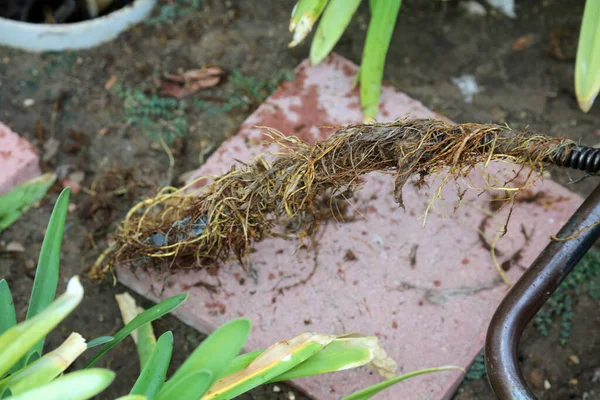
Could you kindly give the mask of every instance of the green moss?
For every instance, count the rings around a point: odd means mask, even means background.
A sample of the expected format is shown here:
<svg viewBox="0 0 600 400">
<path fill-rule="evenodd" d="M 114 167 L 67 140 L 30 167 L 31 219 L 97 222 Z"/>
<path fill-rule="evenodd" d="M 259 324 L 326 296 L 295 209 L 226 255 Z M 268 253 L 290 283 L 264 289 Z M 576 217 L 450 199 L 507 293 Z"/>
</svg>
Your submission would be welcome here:
<svg viewBox="0 0 600 400">
<path fill-rule="evenodd" d="M 56 72 L 59 70 L 65 70 L 73 66 L 77 59 L 77 54 L 73 52 L 65 51 L 67 52 L 47 52 L 42 54 L 41 59 L 45 62 L 42 68 L 42 72 L 48 77 L 52 76 Z"/>
<path fill-rule="evenodd" d="M 573 272 L 569 275 L 534 318 L 535 326 L 539 333 L 545 336 L 549 334 L 550 327 L 553 321 L 559 321 L 559 341 L 561 345 L 565 345 L 568 341 L 571 332 L 573 313 L 573 302 L 575 297 L 586 294 L 597 300 L 600 300 L 600 251 L 595 249 L 588 252 L 576 267 Z"/>
<path fill-rule="evenodd" d="M 167 0 L 162 2 L 161 1 L 152 17 L 145 20 L 145 23 L 149 25 L 159 25 L 171 22 L 183 17 L 190 15 L 199 10 L 202 2 L 201 0 Z"/>
<path fill-rule="evenodd" d="M 160 141 L 161 136 L 167 143 L 171 143 L 175 138 L 180 137 L 187 133 L 188 125 L 184 112 L 185 102 L 182 100 L 146 94 L 138 89 L 125 88 L 118 84 L 113 87 L 113 91 L 122 99 L 123 103 L 124 116 L 127 124 L 139 126 L 143 133 L 148 135 L 156 141 Z"/>
<path fill-rule="evenodd" d="M 294 72 L 288 69 L 281 69 L 272 78 L 262 78 L 251 76 L 245 76 L 237 69 L 233 70 L 229 78 L 229 83 L 232 87 L 230 93 L 225 97 L 228 99 L 225 103 L 219 104 L 213 101 L 208 101 L 195 99 L 192 104 L 198 109 L 212 115 L 227 113 L 235 109 L 239 109 L 250 112 L 255 109 L 273 93 L 282 82 L 287 81 L 292 81 L 294 78 Z"/>
<path fill-rule="evenodd" d="M 482 351 L 474 360 L 467 372 L 464 379 L 465 381 L 469 381 L 478 380 L 486 377 L 487 373 L 485 367 L 484 355 Z"/>
</svg>

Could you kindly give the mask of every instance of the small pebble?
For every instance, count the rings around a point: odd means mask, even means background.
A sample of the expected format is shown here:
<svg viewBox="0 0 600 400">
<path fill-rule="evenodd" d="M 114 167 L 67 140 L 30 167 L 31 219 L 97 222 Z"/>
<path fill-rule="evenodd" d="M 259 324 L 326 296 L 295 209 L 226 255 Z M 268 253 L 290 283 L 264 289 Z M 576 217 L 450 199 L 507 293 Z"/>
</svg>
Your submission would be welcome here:
<svg viewBox="0 0 600 400">
<path fill-rule="evenodd" d="M 578 380 L 576 379 L 571 379 L 570 381 L 569 379 L 569 384 L 574 386 L 578 384 Z"/>
<path fill-rule="evenodd" d="M 277 393 L 281 391 L 280 387 L 275 385 L 276 386 L 273 386 L 272 390 Z"/>
<path fill-rule="evenodd" d="M 466 2 L 462 2 L 461 1 L 460 6 L 465 12 L 471 16 L 479 17 L 484 16 L 488 13 L 484 6 L 476 1 L 468 1 Z"/>
<path fill-rule="evenodd" d="M 289 400 L 295 400 L 295 397 L 294 393 L 290 392 L 289 391 L 287 395 Z"/>
<path fill-rule="evenodd" d="M 35 100 L 31 98 L 29 98 L 24 100 L 23 105 L 26 107 L 30 107 L 34 105 L 35 105 Z"/>
<path fill-rule="evenodd" d="M 544 389 L 548 390 L 551 389 L 551 385 L 549 381 L 547 379 L 545 380 L 544 381 Z"/>
<path fill-rule="evenodd" d="M 578 365 L 580 364 L 580 360 L 579 360 L 578 356 L 574 355 L 570 355 L 572 356 L 569 356 L 569 361 L 573 364 Z"/>
</svg>

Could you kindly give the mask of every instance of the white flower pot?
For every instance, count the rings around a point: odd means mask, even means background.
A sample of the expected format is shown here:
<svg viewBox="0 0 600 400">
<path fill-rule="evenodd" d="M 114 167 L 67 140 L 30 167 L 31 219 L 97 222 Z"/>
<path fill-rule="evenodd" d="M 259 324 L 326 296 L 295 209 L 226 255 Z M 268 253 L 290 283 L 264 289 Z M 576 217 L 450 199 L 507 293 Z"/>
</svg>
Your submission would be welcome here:
<svg viewBox="0 0 600 400">
<path fill-rule="evenodd" d="M 36 52 L 72 50 L 90 48 L 111 40 L 130 27 L 144 20 L 151 12 L 157 0 L 135 0 L 132 4 L 101 17 L 76 23 L 58 24 L 43 24 L 29 23 L 0 18 L 0 45 L 7 46 L 27 51 Z"/>
</svg>

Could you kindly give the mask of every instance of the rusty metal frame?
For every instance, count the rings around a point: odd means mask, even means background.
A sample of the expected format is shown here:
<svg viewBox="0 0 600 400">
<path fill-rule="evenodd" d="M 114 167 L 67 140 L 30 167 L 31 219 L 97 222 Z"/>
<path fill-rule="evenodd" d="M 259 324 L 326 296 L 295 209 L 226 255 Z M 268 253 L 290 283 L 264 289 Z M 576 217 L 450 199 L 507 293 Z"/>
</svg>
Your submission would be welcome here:
<svg viewBox="0 0 600 400">
<path fill-rule="evenodd" d="M 489 382 L 494 392 L 500 400 L 536 400 L 536 397 L 527 385 L 519 366 L 518 357 L 518 347 L 520 338 L 526 326 L 600 236 L 600 225 L 595 225 L 600 219 L 600 184 L 561 229 L 557 236 L 562 239 L 580 232 L 578 236 L 570 240 L 562 241 L 552 240 L 504 298 L 494 315 L 488 329 L 485 348 L 485 361 Z"/>
</svg>

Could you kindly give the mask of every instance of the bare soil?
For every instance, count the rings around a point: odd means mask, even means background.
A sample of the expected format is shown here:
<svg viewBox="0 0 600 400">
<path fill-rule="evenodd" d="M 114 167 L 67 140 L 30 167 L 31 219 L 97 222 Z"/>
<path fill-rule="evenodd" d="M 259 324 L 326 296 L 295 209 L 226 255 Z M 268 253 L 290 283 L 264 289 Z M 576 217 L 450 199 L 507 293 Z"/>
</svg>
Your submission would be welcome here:
<svg viewBox="0 0 600 400">
<path fill-rule="evenodd" d="M 286 26 L 295 1 L 203 1 L 197 11 L 190 0 L 182 3 L 176 18 L 169 22 L 144 23 L 121 35 L 118 39 L 93 50 L 35 55 L 0 47 L 0 119 L 36 145 L 45 157 L 44 169 L 56 171 L 64 178 L 77 171 L 86 174 L 81 186 L 89 188 L 105 174 L 113 174 L 103 183 L 106 190 L 125 188 L 118 194 L 81 192 L 72 196 L 73 208 L 68 218 L 63 248 L 60 292 L 71 275 L 84 275 L 105 244 L 109 232 L 135 202 L 166 184 L 177 183 L 177 176 L 198 167 L 222 141 L 234 133 L 256 104 L 251 90 L 243 94 L 231 79 L 216 88 L 207 89 L 187 100 L 175 114 L 187 120 L 187 133 L 174 143 L 175 166 L 171 172 L 165 151 L 138 126 L 127 124 L 123 90 L 129 88 L 148 93 L 156 91 L 156 80 L 165 73 L 198 68 L 211 63 L 229 71 L 237 69 L 245 76 L 272 80 L 284 70 L 292 70 L 308 53 L 308 45 L 292 50 L 286 48 L 290 38 Z M 491 12 L 485 17 L 469 16 L 452 1 L 404 1 L 388 57 L 385 80 L 456 122 L 503 123 L 569 137 L 591 146 L 600 142 L 600 104 L 586 115 L 578 110 L 573 90 L 573 61 L 584 2 L 580 0 L 518 1 L 516 21 Z M 573 304 L 573 329 L 567 345 L 559 345 L 559 322 L 552 324 L 549 336 L 541 336 L 536 329 L 528 328 L 522 341 L 521 356 L 525 375 L 541 399 L 600 399 L 600 335 L 599 301 L 582 294 Z M 0 276 L 7 279 L 12 288 L 19 318 L 23 319 L 45 227 L 60 187 L 56 187 L 39 207 L 31 210 L 17 223 L 0 235 L 1 242 L 21 242 L 27 250 L 22 253 L 0 253 Z M 126 289 L 110 281 L 99 283 L 83 279 L 87 292 L 83 303 L 48 341 L 48 348 L 55 346 L 74 329 L 90 338 L 115 333 L 122 323 L 113 295 Z M 138 364 L 134 346 L 129 339 L 100 364 L 119 372 L 119 379 L 99 399 L 111 399 L 127 393 L 137 374 Z M 204 337 L 171 316 L 156 322 L 156 331 L 173 330 L 176 345 L 172 367 L 176 368 Z M 335 50 L 355 62 L 360 63 L 369 11 L 363 6 Z M 463 383 L 454 399 L 494 399 L 484 378 Z M 570 185 L 580 175 L 552 170 L 552 178 L 585 197 L 597 183 L 594 178 Z M 467 104 L 451 78 L 473 73 L 482 90 Z M 240 397 L 244 399 L 289 399 L 290 387 L 279 385 L 279 391 L 270 386 Z M 247 105 L 223 108 L 233 97 L 247 99 Z M 121 90 L 104 88 L 114 74 Z M 59 145 L 55 154 L 48 150 L 52 135 Z M 24 100 L 33 99 L 35 104 L 26 108 Z M 192 99 L 204 99 L 202 107 Z M 294 391 L 296 399 L 306 398 Z M 575 354 L 580 364 L 572 363 Z"/>
</svg>

